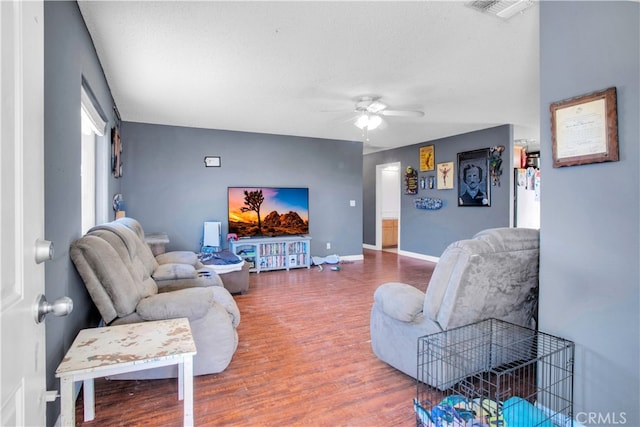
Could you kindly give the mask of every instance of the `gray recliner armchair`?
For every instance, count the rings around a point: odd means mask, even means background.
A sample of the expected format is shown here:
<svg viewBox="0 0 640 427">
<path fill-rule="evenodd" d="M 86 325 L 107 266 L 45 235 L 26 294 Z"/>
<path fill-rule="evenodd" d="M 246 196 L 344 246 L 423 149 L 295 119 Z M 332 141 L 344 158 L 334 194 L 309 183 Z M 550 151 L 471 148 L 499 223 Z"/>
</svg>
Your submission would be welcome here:
<svg viewBox="0 0 640 427">
<path fill-rule="evenodd" d="M 195 253 L 183 252 L 169 253 L 154 257 L 148 245 L 130 228 L 120 220 L 94 227 L 84 236 L 72 243 L 70 250 L 70 256 L 90 295 L 107 326 L 184 317 L 188 318 L 197 350 L 194 360 L 194 376 L 221 372 L 228 366 L 238 346 L 238 335 L 236 329 L 240 321 L 240 312 L 231 294 L 222 286 L 222 282 L 216 273 L 199 264 Z M 177 377 L 177 366 L 170 366 L 118 375 L 116 379 L 147 379 Z"/>
<path fill-rule="evenodd" d="M 410 285 L 401 283 L 384 283 L 375 291 L 370 323 L 370 329 L 372 350 L 378 358 L 413 378 L 417 377 L 417 364 L 418 338 L 490 318 L 495 318 L 527 327 L 533 326 L 537 312 L 539 256 L 539 230 L 516 228 L 496 228 L 480 232 L 471 239 L 454 242 L 446 248 L 435 268 L 425 293 Z"/>
</svg>

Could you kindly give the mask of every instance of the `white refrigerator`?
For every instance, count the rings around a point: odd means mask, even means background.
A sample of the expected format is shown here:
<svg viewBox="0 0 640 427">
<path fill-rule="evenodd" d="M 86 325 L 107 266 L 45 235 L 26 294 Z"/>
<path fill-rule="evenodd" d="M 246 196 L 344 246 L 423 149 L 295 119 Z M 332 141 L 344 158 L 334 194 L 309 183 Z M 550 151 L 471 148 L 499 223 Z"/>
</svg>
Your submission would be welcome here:
<svg viewBox="0 0 640 427">
<path fill-rule="evenodd" d="M 531 228 L 540 229 L 540 172 L 539 168 L 533 167 L 529 167 L 525 169 L 514 169 L 515 189 L 515 226 L 521 228 Z"/>
</svg>

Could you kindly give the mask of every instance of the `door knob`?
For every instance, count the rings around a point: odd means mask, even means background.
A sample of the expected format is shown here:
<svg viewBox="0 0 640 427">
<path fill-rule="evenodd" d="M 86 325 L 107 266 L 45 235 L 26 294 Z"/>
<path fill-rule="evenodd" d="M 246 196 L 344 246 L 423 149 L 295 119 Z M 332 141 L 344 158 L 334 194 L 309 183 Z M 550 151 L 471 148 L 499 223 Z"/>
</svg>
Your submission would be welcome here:
<svg viewBox="0 0 640 427">
<path fill-rule="evenodd" d="M 52 242 L 45 240 L 37 239 L 35 245 L 35 257 L 36 263 L 40 264 L 41 263 L 52 259 L 54 254 L 54 246 Z"/>
<path fill-rule="evenodd" d="M 54 301 L 52 304 L 47 301 L 44 295 L 40 295 L 36 301 L 35 310 L 35 318 L 37 323 L 41 323 L 48 313 L 52 313 L 56 316 L 65 316 L 72 312 L 73 308 L 73 301 L 68 297 L 62 297 Z"/>
</svg>

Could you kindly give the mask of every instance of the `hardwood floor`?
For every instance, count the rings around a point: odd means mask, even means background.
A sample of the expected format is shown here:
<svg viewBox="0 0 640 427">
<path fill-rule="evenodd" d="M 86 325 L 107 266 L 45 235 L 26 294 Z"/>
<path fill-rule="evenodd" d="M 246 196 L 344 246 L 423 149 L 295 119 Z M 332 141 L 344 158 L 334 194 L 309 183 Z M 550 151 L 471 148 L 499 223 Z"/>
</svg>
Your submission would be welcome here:
<svg viewBox="0 0 640 427">
<path fill-rule="evenodd" d="M 239 347 L 229 367 L 222 373 L 196 377 L 194 381 L 194 404 L 195 424 L 201 426 L 231 426 L 240 425 L 263 426 L 411 426 L 416 424 L 411 400 L 416 396 L 415 380 L 386 365 L 373 355 L 370 344 L 369 317 L 375 289 L 383 282 L 399 281 L 411 284 L 424 291 L 435 264 L 390 253 L 364 250 L 364 261 L 342 263 L 339 271 L 332 271 L 327 264 L 321 272 L 318 268 L 268 272 L 251 275 L 249 293 L 235 296 L 243 318 L 238 329 Z M 76 426 L 179 426 L 182 421 L 182 402 L 177 400 L 176 380 L 132 381 L 110 381 L 96 379 L 96 419 L 90 422 L 83 423 L 82 393 L 78 399 L 76 410 Z"/>
</svg>

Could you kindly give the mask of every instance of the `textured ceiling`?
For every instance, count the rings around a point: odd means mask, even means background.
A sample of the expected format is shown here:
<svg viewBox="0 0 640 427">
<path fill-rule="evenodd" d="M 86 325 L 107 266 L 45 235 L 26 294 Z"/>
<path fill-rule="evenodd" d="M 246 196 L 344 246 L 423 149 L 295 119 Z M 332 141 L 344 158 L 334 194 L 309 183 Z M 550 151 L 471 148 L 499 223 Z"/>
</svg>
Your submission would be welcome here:
<svg viewBox="0 0 640 427">
<path fill-rule="evenodd" d="M 364 152 L 418 143 L 507 123 L 514 125 L 514 139 L 539 139 L 539 92 L 538 5 L 507 21 L 472 10 L 462 1 L 418 1 L 394 2 L 342 1 L 236 2 L 80 1 L 79 6 L 91 35 L 122 119 L 127 121 L 346 140 L 363 140 L 362 132 L 353 125 L 355 102 L 360 95 L 378 95 L 392 109 L 416 109 L 426 112 L 422 118 L 386 117 L 383 127 L 370 132 Z"/>
</svg>

